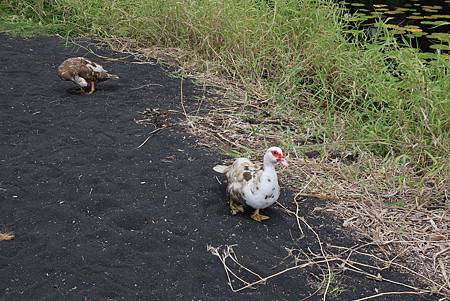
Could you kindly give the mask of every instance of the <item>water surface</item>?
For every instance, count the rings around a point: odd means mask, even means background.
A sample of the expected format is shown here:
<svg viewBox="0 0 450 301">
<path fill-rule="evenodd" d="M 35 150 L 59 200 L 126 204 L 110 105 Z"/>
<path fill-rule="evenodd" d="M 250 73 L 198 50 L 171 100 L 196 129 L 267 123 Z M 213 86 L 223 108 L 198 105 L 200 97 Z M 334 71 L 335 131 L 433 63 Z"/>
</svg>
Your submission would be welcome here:
<svg viewBox="0 0 450 301">
<path fill-rule="evenodd" d="M 380 20 L 386 22 L 389 29 L 402 40 L 401 37 L 407 40 L 413 47 L 418 47 L 427 52 L 450 53 L 450 0 L 396 0 L 392 1 L 384 0 L 348 0 L 338 2 L 346 6 L 348 13 L 345 18 L 351 25 L 359 25 L 359 28 L 364 28 L 371 34 L 375 34 L 374 29 L 371 25 Z"/>
</svg>

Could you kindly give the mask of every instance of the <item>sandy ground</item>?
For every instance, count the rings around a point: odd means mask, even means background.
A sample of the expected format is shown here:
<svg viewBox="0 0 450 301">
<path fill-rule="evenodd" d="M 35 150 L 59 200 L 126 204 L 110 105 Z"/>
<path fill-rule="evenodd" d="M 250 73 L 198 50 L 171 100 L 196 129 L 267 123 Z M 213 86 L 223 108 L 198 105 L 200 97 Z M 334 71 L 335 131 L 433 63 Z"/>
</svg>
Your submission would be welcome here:
<svg viewBox="0 0 450 301">
<path fill-rule="evenodd" d="M 287 254 L 285 247 L 318 250 L 311 232 L 300 241 L 295 221 L 276 207 L 263 212 L 272 217 L 268 222 L 257 223 L 245 215 L 231 216 L 227 208 L 223 185 L 219 184 L 211 168 L 224 158 L 200 146 L 176 124 L 181 115 L 170 113 L 173 126 L 157 133 L 141 147 L 137 148 L 155 128 L 135 123 L 145 108 L 180 111 L 180 78 L 172 77 L 157 64 L 136 64 L 122 60 L 112 62 L 93 57 L 83 49 L 63 47 L 62 41 L 55 37 L 38 37 L 27 39 L 0 34 L 0 231 L 15 231 L 14 240 L 0 242 L 0 299 L 5 301 L 20 300 L 299 300 L 315 291 L 313 274 L 322 275 L 316 267 L 288 273 L 254 289 L 233 293 L 226 283 L 227 279 L 220 261 L 207 251 L 207 246 L 233 245 L 243 263 L 265 276 L 292 265 L 292 259 L 282 260 Z M 101 83 L 97 92 L 89 96 L 75 95 L 73 83 L 60 81 L 54 70 L 65 58 L 80 55 L 94 59 L 121 77 L 119 81 Z M 325 242 L 350 246 L 355 244 L 331 217 L 312 212 L 313 207 L 322 205 L 317 200 L 302 201 L 300 212 L 319 233 Z M 396 285 L 369 280 L 357 274 L 346 273 L 340 276 L 342 292 L 329 300 L 352 300 L 379 292 L 404 290 Z M 189 80 L 183 80 L 183 92 L 186 106 L 196 106 L 200 93 Z M 375 300 L 430 300 L 434 298 L 405 295 L 380 298 Z M 384 276 L 403 281 L 408 277 L 397 272 L 385 270 Z M 280 201 L 287 205 L 292 198 L 284 183 Z M 98 49 L 98 53 L 112 57 L 120 57 L 124 55 Z M 316 294 L 308 300 L 321 300 Z"/>
</svg>

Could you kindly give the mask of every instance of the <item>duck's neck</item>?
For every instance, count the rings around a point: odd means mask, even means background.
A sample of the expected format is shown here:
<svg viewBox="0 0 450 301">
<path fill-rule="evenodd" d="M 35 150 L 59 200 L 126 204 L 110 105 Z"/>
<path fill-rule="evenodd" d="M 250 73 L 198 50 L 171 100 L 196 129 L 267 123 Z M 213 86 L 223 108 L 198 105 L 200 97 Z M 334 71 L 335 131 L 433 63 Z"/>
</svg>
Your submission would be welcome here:
<svg viewBox="0 0 450 301">
<path fill-rule="evenodd" d="M 273 163 L 266 161 L 264 161 L 263 166 L 264 173 L 265 172 L 270 173 L 274 173 L 275 171 L 275 167 Z"/>
</svg>

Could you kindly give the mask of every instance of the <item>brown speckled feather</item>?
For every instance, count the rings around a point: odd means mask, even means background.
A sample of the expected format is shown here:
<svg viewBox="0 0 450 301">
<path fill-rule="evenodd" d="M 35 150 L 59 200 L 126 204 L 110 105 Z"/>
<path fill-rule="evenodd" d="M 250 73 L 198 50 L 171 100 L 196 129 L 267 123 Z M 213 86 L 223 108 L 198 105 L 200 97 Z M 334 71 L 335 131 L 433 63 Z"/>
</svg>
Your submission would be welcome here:
<svg viewBox="0 0 450 301">
<path fill-rule="evenodd" d="M 256 164 L 252 162 L 247 159 L 238 159 L 230 166 L 228 168 L 225 174 L 226 174 L 228 184 L 227 187 L 227 192 L 230 198 L 242 204 L 246 204 L 246 202 L 243 193 L 244 186 L 245 186 L 251 183 L 257 183 L 262 173 L 262 170 L 260 164 Z M 251 185 L 253 191 L 257 189 L 257 185 Z"/>
<path fill-rule="evenodd" d="M 88 67 L 88 64 L 92 64 L 92 62 L 84 58 L 80 57 L 70 58 L 66 60 L 58 67 L 57 72 L 60 77 L 65 80 L 71 80 L 75 76 L 79 76 L 87 80 L 95 80 L 93 68 Z"/>
</svg>

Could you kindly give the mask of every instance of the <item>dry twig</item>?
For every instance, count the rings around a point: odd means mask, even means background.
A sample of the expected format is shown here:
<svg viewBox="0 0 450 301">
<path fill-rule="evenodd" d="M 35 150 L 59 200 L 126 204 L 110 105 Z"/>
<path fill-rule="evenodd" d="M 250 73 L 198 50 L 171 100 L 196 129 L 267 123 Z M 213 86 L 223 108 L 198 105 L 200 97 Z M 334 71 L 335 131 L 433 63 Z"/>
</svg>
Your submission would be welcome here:
<svg viewBox="0 0 450 301">
<path fill-rule="evenodd" d="M 135 148 L 138 149 L 140 148 L 148 142 L 148 140 L 154 136 L 160 131 L 166 127 L 161 127 L 156 129 L 151 132 L 150 133 L 148 137 L 137 147 Z"/>
</svg>

